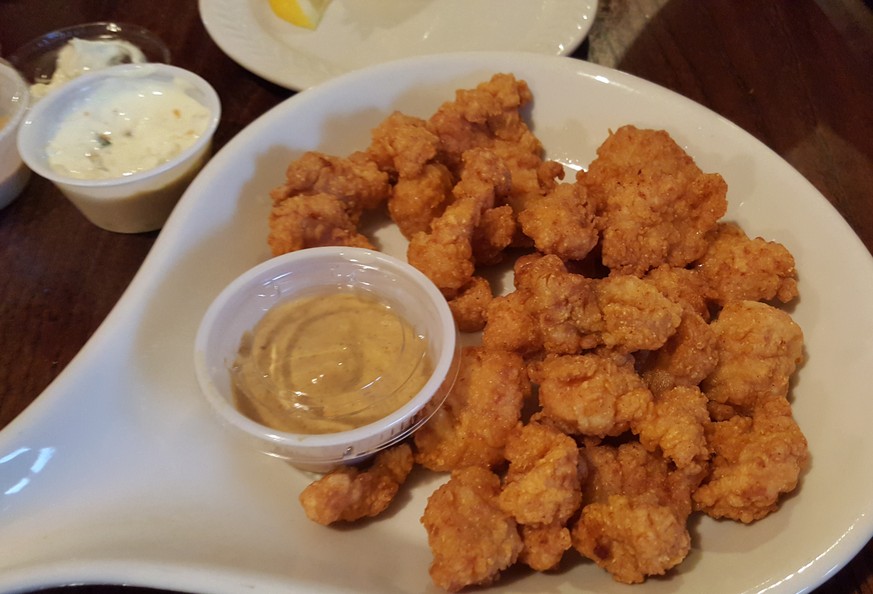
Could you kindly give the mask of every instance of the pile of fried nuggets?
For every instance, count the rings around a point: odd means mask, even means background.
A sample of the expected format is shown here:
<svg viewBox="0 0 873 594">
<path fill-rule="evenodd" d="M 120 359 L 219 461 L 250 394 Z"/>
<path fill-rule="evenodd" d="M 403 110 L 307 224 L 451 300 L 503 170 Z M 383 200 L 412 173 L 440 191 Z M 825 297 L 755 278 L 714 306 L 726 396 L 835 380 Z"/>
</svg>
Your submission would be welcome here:
<svg viewBox="0 0 873 594">
<path fill-rule="evenodd" d="M 783 496 L 795 489 L 809 458 L 806 439 L 793 418 L 788 398 L 790 378 L 803 359 L 803 333 L 787 313 L 772 304 L 797 298 L 795 260 L 781 244 L 750 238 L 736 225 L 724 221 L 727 185 L 720 175 L 704 173 L 666 132 L 625 126 L 610 133 L 587 170 L 566 182 L 562 165 L 543 159 L 543 148 L 520 113 L 533 97 L 525 82 L 501 73 L 474 89 L 460 90 L 427 120 L 395 112 L 373 130 L 371 146 L 345 158 L 310 152 L 289 165 L 286 183 L 273 192 L 269 243 L 275 254 L 321 245 L 374 246 L 358 229 L 363 212 L 384 206 L 409 242 L 407 258 L 443 291 L 463 332 L 482 331 L 482 345 L 464 349 L 459 379 L 441 410 L 408 442 L 381 453 L 368 468 L 340 468 L 312 484 L 299 496 L 307 516 L 322 524 L 372 517 L 386 509 L 415 464 L 452 475 L 430 497 L 421 519 L 434 557 L 430 572 L 434 584 L 449 591 L 493 583 L 505 569 L 520 561 L 536 571 L 553 570 L 571 548 L 605 569 L 619 582 L 638 583 L 676 567 L 690 551 L 688 520 L 693 513 L 750 523 L 776 510 Z M 496 297 L 481 270 L 513 258 L 515 291 Z"/>
</svg>

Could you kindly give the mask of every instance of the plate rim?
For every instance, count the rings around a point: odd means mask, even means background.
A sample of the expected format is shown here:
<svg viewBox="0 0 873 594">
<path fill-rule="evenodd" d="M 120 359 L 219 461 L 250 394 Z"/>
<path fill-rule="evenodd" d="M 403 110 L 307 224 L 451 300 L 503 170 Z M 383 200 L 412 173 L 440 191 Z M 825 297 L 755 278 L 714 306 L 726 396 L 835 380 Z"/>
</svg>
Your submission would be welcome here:
<svg viewBox="0 0 873 594">
<path fill-rule="evenodd" d="M 228 0 L 198 0 L 198 11 L 203 25 L 210 37 L 225 54 L 238 64 L 261 78 L 292 91 L 299 91 L 310 88 L 355 69 L 325 62 L 317 62 L 302 51 L 297 54 L 302 61 L 309 64 L 309 68 L 280 60 L 284 50 L 277 44 L 265 41 L 258 44 L 258 49 L 253 49 L 253 39 L 262 29 L 255 18 L 248 13 L 250 0 L 235 0 L 246 4 L 235 16 L 244 18 L 227 18 L 218 10 L 221 3 Z M 551 0 L 577 6 L 582 12 L 582 22 L 577 24 L 577 31 L 568 37 L 572 41 L 564 46 L 555 55 L 569 55 L 584 42 L 597 16 L 599 0 Z M 445 53 L 455 53 L 459 48 L 445 48 Z M 477 0 L 497 3 L 501 0 Z M 399 56 L 394 61 L 404 59 Z M 320 32 L 316 28 L 315 35 Z"/>
</svg>

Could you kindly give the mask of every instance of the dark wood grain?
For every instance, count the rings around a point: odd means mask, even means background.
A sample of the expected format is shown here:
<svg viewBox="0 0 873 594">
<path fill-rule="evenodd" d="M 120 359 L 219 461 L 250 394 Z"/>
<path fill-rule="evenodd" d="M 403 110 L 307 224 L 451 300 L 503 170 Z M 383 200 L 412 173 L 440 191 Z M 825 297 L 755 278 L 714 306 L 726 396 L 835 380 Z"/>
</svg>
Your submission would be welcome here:
<svg viewBox="0 0 873 594">
<path fill-rule="evenodd" d="M 863 0 L 803 0 L 762 2 L 758 0 L 601 0 L 596 22 L 587 40 L 573 56 L 620 69 L 671 89 L 709 107 L 739 125 L 786 159 L 833 203 L 869 249 L 873 251 L 873 7 Z M 149 251 L 158 233 L 123 235 L 103 231 L 90 224 L 47 182 L 35 176 L 19 199 L 0 213 L 0 427 L 5 426 L 36 398 L 78 352 L 118 300 Z M 256 117 L 292 94 L 251 74 L 224 55 L 205 32 L 194 0 L 0 0 L 0 47 L 4 56 L 28 40 L 52 29 L 85 22 L 109 20 L 139 24 L 159 34 L 170 45 L 174 64 L 198 72 L 218 90 L 224 113 L 214 142 L 219 148 Z M 817 591 L 826 594 L 873 594 L 873 545 L 868 544 L 855 558 Z M 51 592 L 144 594 L 148 589 L 84 586 Z"/>
</svg>

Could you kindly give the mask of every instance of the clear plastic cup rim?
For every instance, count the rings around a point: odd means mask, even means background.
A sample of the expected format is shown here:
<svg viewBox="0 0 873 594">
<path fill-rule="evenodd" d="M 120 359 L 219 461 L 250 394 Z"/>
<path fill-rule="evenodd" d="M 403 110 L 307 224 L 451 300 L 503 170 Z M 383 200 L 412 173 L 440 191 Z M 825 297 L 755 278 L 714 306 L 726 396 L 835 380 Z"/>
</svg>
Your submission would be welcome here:
<svg viewBox="0 0 873 594">
<path fill-rule="evenodd" d="M 443 402 L 457 375 L 459 363 L 459 346 L 458 331 L 447 302 L 437 287 L 422 273 L 407 263 L 381 252 L 361 248 L 339 247 L 321 247 L 305 249 L 272 258 L 246 271 L 225 287 L 209 306 L 200 323 L 194 344 L 195 370 L 202 393 L 224 424 L 249 436 L 263 452 L 303 464 L 332 464 L 356 461 L 406 438 L 426 421 Z M 433 317 L 428 327 L 429 337 L 439 341 L 435 357 L 432 352 L 433 372 L 419 392 L 399 409 L 377 421 L 354 429 L 332 433 L 310 434 L 289 433 L 273 429 L 247 417 L 232 402 L 229 367 L 232 362 L 241 337 L 269 307 L 265 306 L 260 313 L 252 312 L 228 326 L 227 321 L 237 315 L 241 302 L 259 288 L 268 287 L 278 278 L 291 282 L 286 275 L 299 271 L 301 285 L 284 296 L 272 298 L 274 304 L 299 296 L 317 293 L 336 285 L 320 280 L 313 284 L 305 284 L 305 269 L 322 269 L 332 264 L 365 271 L 370 271 L 375 279 L 377 269 L 403 279 L 418 295 L 417 307 L 426 307 Z M 390 292 L 398 293 L 403 289 L 370 283 L 364 289 L 379 297 L 396 300 L 396 295 L 386 296 Z M 216 340 L 224 340 L 223 354 L 216 353 Z"/>
<path fill-rule="evenodd" d="M 121 187 L 146 183 L 151 179 L 187 164 L 193 156 L 201 152 L 206 145 L 210 144 L 221 117 L 221 103 L 216 91 L 207 81 L 195 73 L 178 67 L 160 63 L 118 65 L 85 74 L 70 81 L 32 105 L 19 129 L 17 140 L 20 154 L 25 162 L 35 173 L 59 185 L 81 189 L 94 188 Z M 49 165 L 46 150 L 49 141 L 66 113 L 106 79 L 127 78 L 152 78 L 163 81 L 180 80 L 189 85 L 197 95 L 196 99 L 211 112 L 209 124 L 196 141 L 171 159 L 152 168 L 126 176 L 95 179 L 82 179 L 57 172 Z"/>
</svg>

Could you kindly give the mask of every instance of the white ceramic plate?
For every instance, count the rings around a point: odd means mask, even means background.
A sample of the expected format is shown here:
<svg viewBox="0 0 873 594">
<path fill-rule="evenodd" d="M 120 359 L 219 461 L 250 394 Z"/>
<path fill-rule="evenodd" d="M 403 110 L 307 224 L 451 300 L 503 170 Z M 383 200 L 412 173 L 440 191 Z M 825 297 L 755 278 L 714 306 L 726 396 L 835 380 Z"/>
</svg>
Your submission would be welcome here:
<svg viewBox="0 0 873 594">
<path fill-rule="evenodd" d="M 385 518 L 346 529 L 328 529 L 307 521 L 296 498 L 310 478 L 277 460 L 252 452 L 216 427 L 194 378 L 192 346 L 198 323 L 210 301 L 235 275 L 266 258 L 268 191 L 282 181 L 288 161 L 310 148 L 343 155 L 367 145 L 370 129 L 395 109 L 426 117 L 457 88 L 473 86 L 497 71 L 510 71 L 527 80 L 534 91 L 533 126 L 553 157 L 578 166 L 587 164 L 609 130 L 625 123 L 668 129 L 706 171 L 722 172 L 729 184 L 730 215 L 751 233 L 782 241 L 797 257 L 802 298 L 793 312 L 806 334 L 808 359 L 794 388 L 796 417 L 808 438 L 813 461 L 799 491 L 779 512 L 751 526 L 703 519 L 693 525 L 693 551 L 676 573 L 632 588 L 633 592 L 783 593 L 809 590 L 845 564 L 870 538 L 873 514 L 873 442 L 868 434 L 873 402 L 869 396 L 869 371 L 873 366 L 873 260 L 849 227 L 817 191 L 774 153 L 729 122 L 694 103 L 634 77 L 567 58 L 515 53 L 428 56 L 358 71 L 292 97 L 244 130 L 216 155 L 187 191 L 126 294 L 77 358 L 23 415 L 0 433 L 0 592 L 74 582 L 126 583 L 209 593 L 270 592 L 435 592 L 427 573 L 431 557 L 419 518 L 438 478 L 418 472 Z M 568 552 L 565 570 L 548 576 L 513 572 L 494 592 L 630 592 L 599 569 Z M 391 225 L 376 232 L 384 251 L 403 257 L 406 248 Z"/>
<path fill-rule="evenodd" d="M 266 0 L 198 0 L 201 18 L 209 34 L 224 52 L 247 69 L 272 82 L 293 90 L 308 88 L 345 72 L 378 63 L 417 55 L 463 51 L 498 50 L 528 51 L 550 55 L 568 55 L 583 41 L 595 18 L 598 0 L 332 0 L 318 28 L 313 31 L 295 26 L 275 16 Z"/>
</svg>

